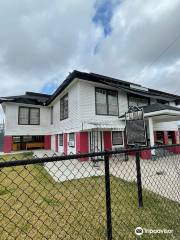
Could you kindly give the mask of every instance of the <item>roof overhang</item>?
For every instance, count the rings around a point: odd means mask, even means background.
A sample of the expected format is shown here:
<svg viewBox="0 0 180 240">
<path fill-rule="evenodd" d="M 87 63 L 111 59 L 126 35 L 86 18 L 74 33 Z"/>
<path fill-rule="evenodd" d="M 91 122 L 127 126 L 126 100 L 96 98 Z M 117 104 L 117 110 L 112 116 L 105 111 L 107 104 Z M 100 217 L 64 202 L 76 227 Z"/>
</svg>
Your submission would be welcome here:
<svg viewBox="0 0 180 240">
<path fill-rule="evenodd" d="M 95 122 L 91 121 L 86 121 L 82 123 L 82 130 L 86 130 L 97 129 L 102 130 L 100 129 L 115 130 L 124 131 L 125 126 L 124 123 L 120 122 L 116 120 L 117 121 L 99 121 Z"/>
<path fill-rule="evenodd" d="M 166 110 L 162 110 L 153 112 L 145 113 L 144 115 L 145 119 L 150 118 L 152 118 L 154 121 L 159 122 L 165 122 L 180 121 L 180 111 L 172 110 L 164 109 Z"/>
<path fill-rule="evenodd" d="M 149 118 L 151 118 L 156 122 L 165 122 L 180 121 L 180 111 L 166 109 L 164 110 L 156 111 L 145 113 L 144 116 L 145 120 Z M 121 116 L 123 117 L 120 117 L 120 120 L 125 120 L 125 116 Z"/>
</svg>

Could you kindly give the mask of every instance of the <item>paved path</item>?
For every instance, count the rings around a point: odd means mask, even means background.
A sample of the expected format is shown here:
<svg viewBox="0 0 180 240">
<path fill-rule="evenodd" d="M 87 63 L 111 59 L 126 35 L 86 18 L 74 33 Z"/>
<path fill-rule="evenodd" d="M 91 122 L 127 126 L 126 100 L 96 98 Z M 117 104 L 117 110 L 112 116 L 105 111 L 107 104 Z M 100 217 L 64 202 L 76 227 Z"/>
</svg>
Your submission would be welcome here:
<svg viewBox="0 0 180 240">
<path fill-rule="evenodd" d="M 141 167 L 142 181 L 143 187 L 151 191 L 159 194 L 167 198 L 175 201 L 180 202 L 180 156 L 176 155 L 172 156 L 168 156 L 168 158 L 161 158 L 155 161 L 148 160 L 141 160 Z M 55 181 L 60 182 L 66 181 L 68 180 L 85 178 L 95 176 L 100 176 L 104 175 L 104 162 L 99 162 L 99 167 L 94 167 L 93 161 L 82 162 L 75 160 L 65 160 L 67 161 L 55 162 L 45 164 L 45 168 L 54 179 Z M 130 182 L 136 181 L 136 171 L 135 158 L 131 157 L 129 161 L 125 162 L 124 159 L 117 156 L 110 160 L 110 174 L 114 176 Z M 43 157 L 45 152 L 48 156 L 52 156 L 53 152 L 42 151 L 34 153 L 39 157 Z"/>
</svg>

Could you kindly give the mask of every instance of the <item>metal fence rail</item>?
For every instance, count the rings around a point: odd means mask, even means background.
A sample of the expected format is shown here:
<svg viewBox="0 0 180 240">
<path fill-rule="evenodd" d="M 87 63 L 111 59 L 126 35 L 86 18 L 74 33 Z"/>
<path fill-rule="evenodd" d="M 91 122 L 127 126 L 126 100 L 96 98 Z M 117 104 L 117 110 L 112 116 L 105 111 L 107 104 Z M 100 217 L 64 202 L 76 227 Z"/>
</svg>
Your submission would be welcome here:
<svg viewBox="0 0 180 240">
<path fill-rule="evenodd" d="M 76 240 L 83 239 L 156 239 L 177 239 L 180 235 L 180 155 L 172 153 L 175 148 L 180 148 L 180 145 L 149 148 L 140 148 L 96 153 L 61 156 L 46 156 L 42 158 L 30 155 L 25 159 L 20 160 L 13 158 L 10 160 L 0 159 L 0 239 L 72 239 Z M 142 160 L 140 157 L 140 151 L 145 150 L 154 150 L 158 151 L 157 156 L 149 160 Z M 98 158 L 98 161 L 93 161 L 94 157 Z"/>
</svg>

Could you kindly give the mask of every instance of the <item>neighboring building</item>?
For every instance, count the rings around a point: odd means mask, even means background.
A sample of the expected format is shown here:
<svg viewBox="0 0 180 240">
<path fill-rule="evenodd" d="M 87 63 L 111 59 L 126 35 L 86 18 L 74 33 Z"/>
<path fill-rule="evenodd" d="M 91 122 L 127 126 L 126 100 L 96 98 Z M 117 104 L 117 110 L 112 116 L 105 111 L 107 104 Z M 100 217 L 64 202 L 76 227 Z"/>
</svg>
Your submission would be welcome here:
<svg viewBox="0 0 180 240">
<path fill-rule="evenodd" d="M 179 135 L 178 126 L 176 121 L 180 120 L 180 109 L 176 107 L 180 100 L 180 96 L 175 95 L 143 87 L 139 85 L 108 77 L 92 73 L 86 73 L 77 71 L 73 71 L 60 86 L 53 95 L 50 95 L 28 92 L 25 95 L 0 98 L 0 102 L 3 108 L 5 116 L 5 125 L 4 152 L 37 148 L 51 149 L 57 152 L 64 152 L 65 154 L 83 152 L 83 153 L 93 151 L 109 150 L 126 146 L 125 127 L 125 122 L 123 117 L 124 113 L 128 110 L 128 106 L 139 106 L 144 108 L 147 130 L 147 134 L 149 141 L 149 145 L 175 143 L 179 143 Z M 142 153 L 142 158 L 148 158 L 152 152 L 147 151 Z M 180 151 L 177 148 L 173 151 Z"/>
</svg>

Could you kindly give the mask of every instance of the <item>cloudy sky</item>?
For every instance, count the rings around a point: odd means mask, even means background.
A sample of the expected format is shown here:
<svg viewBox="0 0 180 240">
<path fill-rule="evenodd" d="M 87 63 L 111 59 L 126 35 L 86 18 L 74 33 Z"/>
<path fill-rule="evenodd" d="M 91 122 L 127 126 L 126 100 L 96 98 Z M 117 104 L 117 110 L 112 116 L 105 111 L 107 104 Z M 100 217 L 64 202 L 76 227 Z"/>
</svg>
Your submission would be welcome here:
<svg viewBox="0 0 180 240">
<path fill-rule="evenodd" d="M 47 0 L 25 0 L 21 1 L 17 0 L 0 1 L 0 96 L 20 94 L 29 91 L 52 93 L 57 86 L 64 80 L 65 76 L 74 69 L 90 72 L 94 72 L 111 76 L 129 81 L 140 83 L 146 86 L 175 93 L 180 94 L 180 11 L 180 0 L 149 1 L 141 0 L 107 0 L 55 0 L 51 1 Z M 1 113 L 0 122 L 2 119 L 2 111 Z"/>
</svg>

